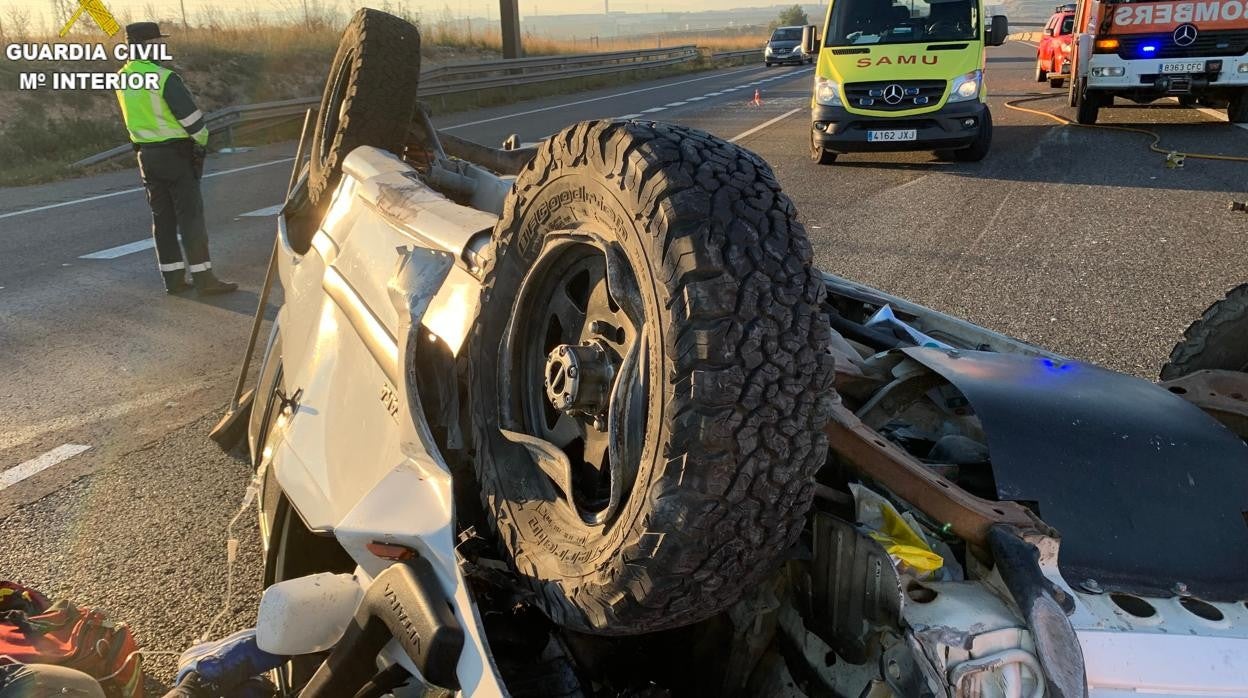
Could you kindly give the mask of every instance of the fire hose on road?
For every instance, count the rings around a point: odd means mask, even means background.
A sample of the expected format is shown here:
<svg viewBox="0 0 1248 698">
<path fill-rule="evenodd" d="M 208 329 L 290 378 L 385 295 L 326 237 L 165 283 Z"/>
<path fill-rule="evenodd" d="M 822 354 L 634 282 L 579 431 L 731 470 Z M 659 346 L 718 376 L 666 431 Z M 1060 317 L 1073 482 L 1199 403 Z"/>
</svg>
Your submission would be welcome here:
<svg viewBox="0 0 1248 698">
<path fill-rule="evenodd" d="M 1064 125 L 1132 133 L 1150 136 L 1152 140 L 1148 146 L 1151 151 L 1167 156 L 1168 162 L 1180 161 L 1184 158 L 1238 162 L 1248 162 L 1248 157 L 1227 155 L 1174 151 L 1160 146 L 1161 136 L 1153 130 L 1144 128 L 1101 124 L 1080 124 L 1070 118 L 1051 112 L 1019 105 L 1063 96 L 1062 92 L 1053 94 L 1035 94 L 1009 100 L 1003 104 L 1006 108 L 1043 117 Z"/>
</svg>

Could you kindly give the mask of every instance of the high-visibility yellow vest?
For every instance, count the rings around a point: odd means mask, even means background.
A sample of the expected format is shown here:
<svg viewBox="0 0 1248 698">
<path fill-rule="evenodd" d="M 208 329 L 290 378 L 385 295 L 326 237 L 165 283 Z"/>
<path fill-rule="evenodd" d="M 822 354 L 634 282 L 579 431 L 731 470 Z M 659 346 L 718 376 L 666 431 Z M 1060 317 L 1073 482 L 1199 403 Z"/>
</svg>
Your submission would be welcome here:
<svg viewBox="0 0 1248 698">
<path fill-rule="evenodd" d="M 136 89 L 121 89 L 116 92 L 131 142 L 139 144 L 160 142 L 175 139 L 187 139 L 191 136 L 178 121 L 162 96 L 166 82 L 173 71 L 148 61 L 137 60 L 126 63 L 119 72 L 144 74 L 155 73 L 160 76 L 158 90 Z"/>
</svg>

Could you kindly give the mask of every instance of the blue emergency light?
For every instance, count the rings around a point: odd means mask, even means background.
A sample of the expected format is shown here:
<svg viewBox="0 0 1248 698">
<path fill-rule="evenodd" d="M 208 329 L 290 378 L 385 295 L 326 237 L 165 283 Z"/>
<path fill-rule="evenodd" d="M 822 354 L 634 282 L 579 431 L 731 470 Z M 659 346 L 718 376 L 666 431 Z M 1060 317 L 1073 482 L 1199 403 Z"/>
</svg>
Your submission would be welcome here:
<svg viewBox="0 0 1248 698">
<path fill-rule="evenodd" d="M 1141 51 L 1145 53 L 1154 53 L 1158 48 L 1156 44 L 1145 44 L 1141 46 Z"/>
</svg>

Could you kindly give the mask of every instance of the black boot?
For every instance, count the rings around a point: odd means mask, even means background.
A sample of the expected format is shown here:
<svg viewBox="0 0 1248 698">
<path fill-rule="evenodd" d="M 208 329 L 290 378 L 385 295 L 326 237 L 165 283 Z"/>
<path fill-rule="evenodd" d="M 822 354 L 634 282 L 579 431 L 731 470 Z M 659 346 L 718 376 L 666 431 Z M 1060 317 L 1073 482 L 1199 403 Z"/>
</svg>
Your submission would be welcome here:
<svg viewBox="0 0 1248 698">
<path fill-rule="evenodd" d="M 237 290 L 239 284 L 232 282 L 225 282 L 217 279 L 211 270 L 205 270 L 205 271 L 193 273 L 194 286 L 199 296 L 205 296 L 225 294 Z"/>
<path fill-rule="evenodd" d="M 190 290 L 193 286 L 187 282 L 186 275 L 184 270 L 178 270 L 174 271 L 162 272 L 166 291 L 167 294 L 178 294 Z"/>
</svg>

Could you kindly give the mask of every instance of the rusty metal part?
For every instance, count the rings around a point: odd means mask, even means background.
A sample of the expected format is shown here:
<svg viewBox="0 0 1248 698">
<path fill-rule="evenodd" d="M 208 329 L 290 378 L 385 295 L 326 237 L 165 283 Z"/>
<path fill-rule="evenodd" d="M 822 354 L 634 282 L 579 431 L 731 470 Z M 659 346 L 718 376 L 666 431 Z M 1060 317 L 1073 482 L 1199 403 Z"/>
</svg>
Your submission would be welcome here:
<svg viewBox="0 0 1248 698">
<path fill-rule="evenodd" d="M 505 175 L 516 175 L 537 155 L 537 147 L 525 147 L 508 150 L 504 150 L 482 145 L 453 135 L 440 130 L 437 135 L 442 145 L 449 155 L 460 158 Z"/>
<path fill-rule="evenodd" d="M 947 382 L 943 377 L 917 363 L 907 364 L 914 369 L 899 377 L 881 389 L 856 412 L 859 418 L 872 429 L 879 429 L 903 411 L 921 399 L 931 390 Z"/>
<path fill-rule="evenodd" d="M 1160 386 L 1185 399 L 1219 421 L 1240 437 L 1248 440 L 1248 373 L 1237 371 L 1213 370 L 1202 370 L 1172 380 L 1159 382 Z"/>
<path fill-rule="evenodd" d="M 1008 524 L 1026 532 L 1035 532 L 1056 538 L 1058 533 L 1021 504 L 1007 501 L 993 502 L 976 497 L 933 472 L 917 459 L 866 425 L 848 409 L 838 403 L 826 429 L 833 452 L 863 475 L 870 478 L 910 504 L 935 521 L 948 526 L 952 533 L 974 545 L 981 554 L 986 554 L 988 530 L 995 524 Z"/>
</svg>

